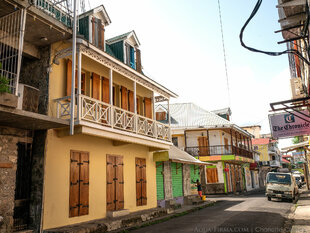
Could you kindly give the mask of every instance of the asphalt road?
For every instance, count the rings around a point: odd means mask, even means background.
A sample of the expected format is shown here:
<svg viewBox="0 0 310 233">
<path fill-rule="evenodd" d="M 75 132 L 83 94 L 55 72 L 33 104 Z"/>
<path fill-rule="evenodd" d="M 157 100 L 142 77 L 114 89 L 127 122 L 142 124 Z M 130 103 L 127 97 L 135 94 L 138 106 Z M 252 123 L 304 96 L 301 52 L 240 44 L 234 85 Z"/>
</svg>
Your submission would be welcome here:
<svg viewBox="0 0 310 233">
<path fill-rule="evenodd" d="M 272 233 L 289 232 L 289 230 L 284 227 L 284 223 L 291 208 L 295 204 L 283 201 L 268 201 L 266 197 L 263 194 L 255 195 L 240 197 L 208 198 L 222 201 L 213 206 L 179 217 L 168 220 L 168 221 L 131 231 L 135 233 L 162 233 L 167 232 L 171 233 L 190 232 L 194 232 L 203 233 L 207 232 L 222 233 L 246 233 Z"/>
</svg>

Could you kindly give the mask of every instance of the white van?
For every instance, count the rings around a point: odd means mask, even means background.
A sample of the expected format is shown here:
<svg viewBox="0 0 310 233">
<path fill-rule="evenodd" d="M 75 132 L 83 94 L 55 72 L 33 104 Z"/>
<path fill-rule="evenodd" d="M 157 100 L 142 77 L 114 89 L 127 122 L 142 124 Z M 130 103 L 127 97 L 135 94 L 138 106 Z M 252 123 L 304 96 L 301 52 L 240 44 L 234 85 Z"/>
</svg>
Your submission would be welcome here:
<svg viewBox="0 0 310 233">
<path fill-rule="evenodd" d="M 273 198 L 284 199 L 288 199 L 292 201 L 298 196 L 298 187 L 296 183 L 295 179 L 291 173 L 274 172 L 270 172 L 267 174 L 266 181 L 266 195 L 269 201 Z"/>
</svg>

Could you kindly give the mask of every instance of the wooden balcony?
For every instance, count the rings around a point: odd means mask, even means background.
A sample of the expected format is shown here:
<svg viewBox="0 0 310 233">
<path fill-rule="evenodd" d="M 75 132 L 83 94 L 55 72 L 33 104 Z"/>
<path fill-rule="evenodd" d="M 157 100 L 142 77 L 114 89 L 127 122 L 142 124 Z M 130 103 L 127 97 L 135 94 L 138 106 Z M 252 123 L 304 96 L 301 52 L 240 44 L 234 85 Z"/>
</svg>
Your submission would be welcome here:
<svg viewBox="0 0 310 233">
<path fill-rule="evenodd" d="M 186 147 L 185 151 L 195 157 L 198 156 L 198 157 L 205 156 L 209 156 L 228 155 L 235 155 L 253 159 L 253 152 L 248 150 L 244 148 L 234 146 L 230 145 L 216 145 L 214 146 L 206 146 Z"/>
<path fill-rule="evenodd" d="M 146 137 L 146 138 L 158 140 L 171 143 L 171 137 L 170 126 L 134 113 L 106 103 L 84 95 L 77 95 L 77 101 L 79 101 L 79 109 L 75 108 L 75 119 L 76 125 L 85 125 L 104 130 L 112 129 L 121 134 L 129 133 Z M 56 104 L 56 117 L 59 119 L 70 119 L 70 96 L 60 98 L 55 100 Z"/>
</svg>

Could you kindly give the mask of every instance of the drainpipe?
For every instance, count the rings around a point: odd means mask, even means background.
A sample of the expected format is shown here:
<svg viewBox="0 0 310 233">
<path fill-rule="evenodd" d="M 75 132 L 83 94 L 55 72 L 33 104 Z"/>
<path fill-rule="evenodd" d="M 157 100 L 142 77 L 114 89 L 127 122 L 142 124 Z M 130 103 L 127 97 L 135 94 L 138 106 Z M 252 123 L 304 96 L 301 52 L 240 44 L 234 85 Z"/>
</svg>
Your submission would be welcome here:
<svg viewBox="0 0 310 233">
<path fill-rule="evenodd" d="M 75 76 L 76 58 L 76 39 L 77 15 L 77 4 L 78 0 L 74 0 L 74 15 L 73 22 L 72 47 L 72 71 L 71 90 L 71 97 L 70 116 L 70 135 L 73 135 L 74 133 L 74 121 L 75 95 Z"/>
</svg>

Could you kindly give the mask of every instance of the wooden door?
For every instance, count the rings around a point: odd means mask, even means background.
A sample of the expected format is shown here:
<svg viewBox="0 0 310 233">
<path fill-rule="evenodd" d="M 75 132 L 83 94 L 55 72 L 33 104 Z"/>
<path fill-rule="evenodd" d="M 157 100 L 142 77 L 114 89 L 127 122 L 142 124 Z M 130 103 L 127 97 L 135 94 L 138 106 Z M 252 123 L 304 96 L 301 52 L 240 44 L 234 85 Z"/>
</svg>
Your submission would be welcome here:
<svg viewBox="0 0 310 233">
<path fill-rule="evenodd" d="M 218 183 L 218 172 L 216 167 L 214 168 L 207 168 L 206 171 L 207 175 L 206 173 L 207 177 L 207 183 Z"/>
<path fill-rule="evenodd" d="M 92 81 L 92 98 L 94 98 L 98 100 L 100 100 L 100 76 L 98 74 L 94 73 L 93 72 Z"/>
<path fill-rule="evenodd" d="M 107 155 L 107 207 L 107 211 L 114 211 L 124 209 L 124 187 L 123 168 L 123 157 L 121 156 L 117 156 Z"/>
<path fill-rule="evenodd" d="M 102 101 L 106 103 L 109 103 L 109 93 L 110 95 L 109 88 L 109 79 L 105 78 L 103 78 L 102 83 Z"/>
<path fill-rule="evenodd" d="M 199 136 L 198 138 L 199 154 L 201 156 L 206 156 L 210 154 L 207 152 L 209 152 L 208 141 L 207 137 L 203 136 Z"/>
<path fill-rule="evenodd" d="M 146 117 L 152 119 L 152 102 L 151 98 L 146 98 L 145 96 L 144 101 L 144 106 L 145 112 L 144 110 L 145 116 Z"/>
<path fill-rule="evenodd" d="M 147 183 L 146 176 L 146 160 L 141 158 L 136 158 L 136 205 L 139 206 L 146 205 L 147 203 L 147 195 L 146 188 Z"/>
<path fill-rule="evenodd" d="M 89 211 L 89 152 L 71 151 L 70 160 L 71 161 L 70 166 L 70 181 L 69 204 L 69 217 L 73 217 L 78 216 L 87 215 Z"/>
<path fill-rule="evenodd" d="M 128 110 L 128 93 L 127 88 L 122 86 L 121 89 L 121 108 L 125 110 Z"/>
</svg>

